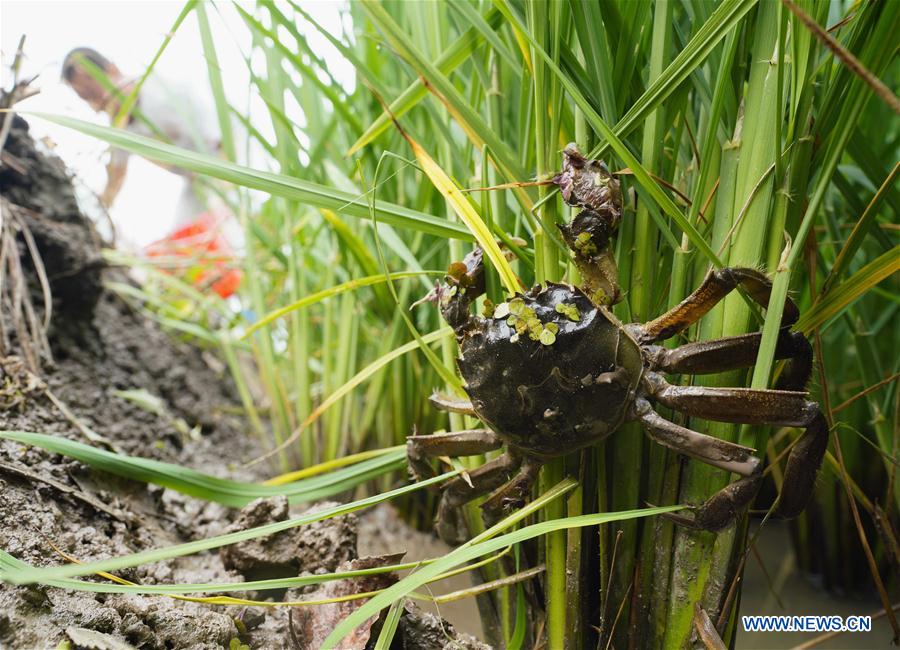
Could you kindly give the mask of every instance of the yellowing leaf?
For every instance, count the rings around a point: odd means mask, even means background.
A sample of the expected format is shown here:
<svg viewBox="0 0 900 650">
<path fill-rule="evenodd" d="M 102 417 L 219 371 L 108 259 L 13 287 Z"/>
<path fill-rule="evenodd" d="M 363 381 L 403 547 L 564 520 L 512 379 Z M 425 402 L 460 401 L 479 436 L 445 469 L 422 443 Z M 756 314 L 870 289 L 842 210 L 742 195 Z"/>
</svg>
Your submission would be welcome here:
<svg viewBox="0 0 900 650">
<path fill-rule="evenodd" d="M 862 268 L 849 278 L 819 298 L 811 309 L 806 312 L 794 326 L 796 330 L 808 335 L 860 298 L 873 287 L 900 270 L 900 246 L 895 246 Z"/>
<path fill-rule="evenodd" d="M 420 165 L 435 187 L 448 202 L 475 238 L 497 271 L 508 292 L 513 295 L 520 290 L 520 283 L 487 226 L 466 198 L 448 175 L 429 155 L 419 144 L 407 135 L 406 137 Z"/>
</svg>

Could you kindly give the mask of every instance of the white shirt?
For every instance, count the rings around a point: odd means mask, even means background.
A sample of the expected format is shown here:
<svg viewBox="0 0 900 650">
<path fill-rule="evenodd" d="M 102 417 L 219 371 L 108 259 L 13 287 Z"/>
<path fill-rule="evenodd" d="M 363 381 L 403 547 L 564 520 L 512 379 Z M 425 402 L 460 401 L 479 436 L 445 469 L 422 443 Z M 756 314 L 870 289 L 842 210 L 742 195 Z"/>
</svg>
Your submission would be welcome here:
<svg viewBox="0 0 900 650">
<path fill-rule="evenodd" d="M 178 147 L 208 154 L 216 154 L 220 144 L 217 119 L 212 107 L 188 87 L 162 80 L 151 74 L 141 87 L 135 109 L 125 129 L 134 133 L 156 139 L 160 138 Z M 124 161 L 128 153 L 114 148 L 114 161 Z M 186 170 L 166 167 L 179 175 L 189 175 Z M 150 127 L 147 122 L 151 123 L 155 129 Z"/>
</svg>

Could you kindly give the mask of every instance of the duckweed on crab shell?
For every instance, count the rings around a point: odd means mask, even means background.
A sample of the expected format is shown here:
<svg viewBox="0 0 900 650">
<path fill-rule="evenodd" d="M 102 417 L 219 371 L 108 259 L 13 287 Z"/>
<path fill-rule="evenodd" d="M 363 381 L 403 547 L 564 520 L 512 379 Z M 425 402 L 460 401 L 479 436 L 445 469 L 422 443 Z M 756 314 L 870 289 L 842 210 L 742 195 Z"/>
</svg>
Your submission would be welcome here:
<svg viewBox="0 0 900 650">
<path fill-rule="evenodd" d="M 527 332 L 530 340 L 537 341 L 546 346 L 550 346 L 555 342 L 559 327 L 555 322 L 544 323 L 537 315 L 534 309 L 528 307 L 522 298 L 515 298 L 510 301 L 502 303 L 494 308 L 490 317 L 497 319 L 506 319 L 506 324 L 515 330 L 510 336 L 510 342 L 515 343 L 519 341 L 519 337 Z M 557 305 L 557 313 L 565 313 L 559 311 L 559 305 Z M 571 307 L 577 315 L 577 308 Z"/>
</svg>

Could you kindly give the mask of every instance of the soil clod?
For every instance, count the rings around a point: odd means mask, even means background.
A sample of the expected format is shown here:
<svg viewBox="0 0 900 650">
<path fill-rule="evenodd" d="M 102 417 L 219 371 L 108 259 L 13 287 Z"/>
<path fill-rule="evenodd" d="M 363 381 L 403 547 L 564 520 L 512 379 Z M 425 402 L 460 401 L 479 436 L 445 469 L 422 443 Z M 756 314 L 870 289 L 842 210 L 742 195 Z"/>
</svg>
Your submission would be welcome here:
<svg viewBox="0 0 900 650">
<path fill-rule="evenodd" d="M 300 527 L 287 530 L 268 537 L 258 538 L 224 547 L 219 554 L 226 569 L 237 571 L 250 580 L 295 576 L 302 573 L 332 572 L 343 562 L 353 559 L 356 555 L 357 528 L 355 515 L 350 514 L 323 520 Z M 228 532 L 234 532 L 288 519 L 290 513 L 287 498 L 279 497 L 258 499 L 245 506 Z M 314 512 L 338 505 L 332 502 L 323 502 L 305 512 Z"/>
</svg>

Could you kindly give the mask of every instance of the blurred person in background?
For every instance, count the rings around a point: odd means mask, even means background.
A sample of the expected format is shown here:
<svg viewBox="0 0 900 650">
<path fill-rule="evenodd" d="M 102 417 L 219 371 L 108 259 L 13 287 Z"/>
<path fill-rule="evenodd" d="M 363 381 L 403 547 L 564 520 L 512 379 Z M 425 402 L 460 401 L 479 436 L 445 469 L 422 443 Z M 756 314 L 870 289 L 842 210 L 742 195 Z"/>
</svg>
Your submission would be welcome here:
<svg viewBox="0 0 900 650">
<path fill-rule="evenodd" d="M 236 290 L 240 277 L 239 270 L 229 267 L 233 261 L 231 248 L 221 232 L 221 226 L 227 216 L 207 209 L 206 203 L 200 195 L 192 172 L 174 166 L 158 163 L 161 167 L 184 178 L 184 186 L 174 217 L 174 229 L 171 234 L 147 247 L 147 256 L 172 258 L 187 261 L 185 274 L 194 284 L 208 286 L 222 297 L 229 297 Z M 215 155 L 220 151 L 219 135 L 209 130 L 216 122 L 191 90 L 165 84 L 151 73 L 141 84 L 133 107 L 122 124 L 113 124 L 133 133 L 162 140 L 178 147 Z M 95 50 L 87 47 L 79 47 L 68 53 L 62 66 L 62 78 L 95 112 L 107 114 L 113 123 L 118 119 L 123 104 L 136 87 L 139 78 L 125 76 L 114 63 Z M 129 153 L 113 146 L 107 166 L 107 182 L 99 198 L 104 207 L 110 208 L 125 183 Z"/>
<path fill-rule="evenodd" d="M 141 86 L 135 103 L 122 128 L 137 134 L 160 139 L 182 148 L 209 154 L 216 154 L 220 148 L 220 138 L 209 129 L 216 121 L 197 96 L 188 89 L 175 87 L 151 74 Z M 106 113 L 113 122 L 118 116 L 124 101 L 134 89 L 138 78 L 125 76 L 114 63 L 95 50 L 84 46 L 70 51 L 65 58 L 62 71 L 63 80 L 97 113 Z M 107 167 L 107 184 L 100 197 L 105 206 L 112 205 L 122 186 L 127 172 L 128 152 L 113 147 L 110 161 Z M 190 219 L 205 208 L 193 188 L 193 175 L 185 169 L 159 164 L 164 168 L 183 177 L 185 181 L 184 199 L 177 215 L 180 220 Z M 104 74 L 109 84 L 101 81 Z"/>
</svg>

